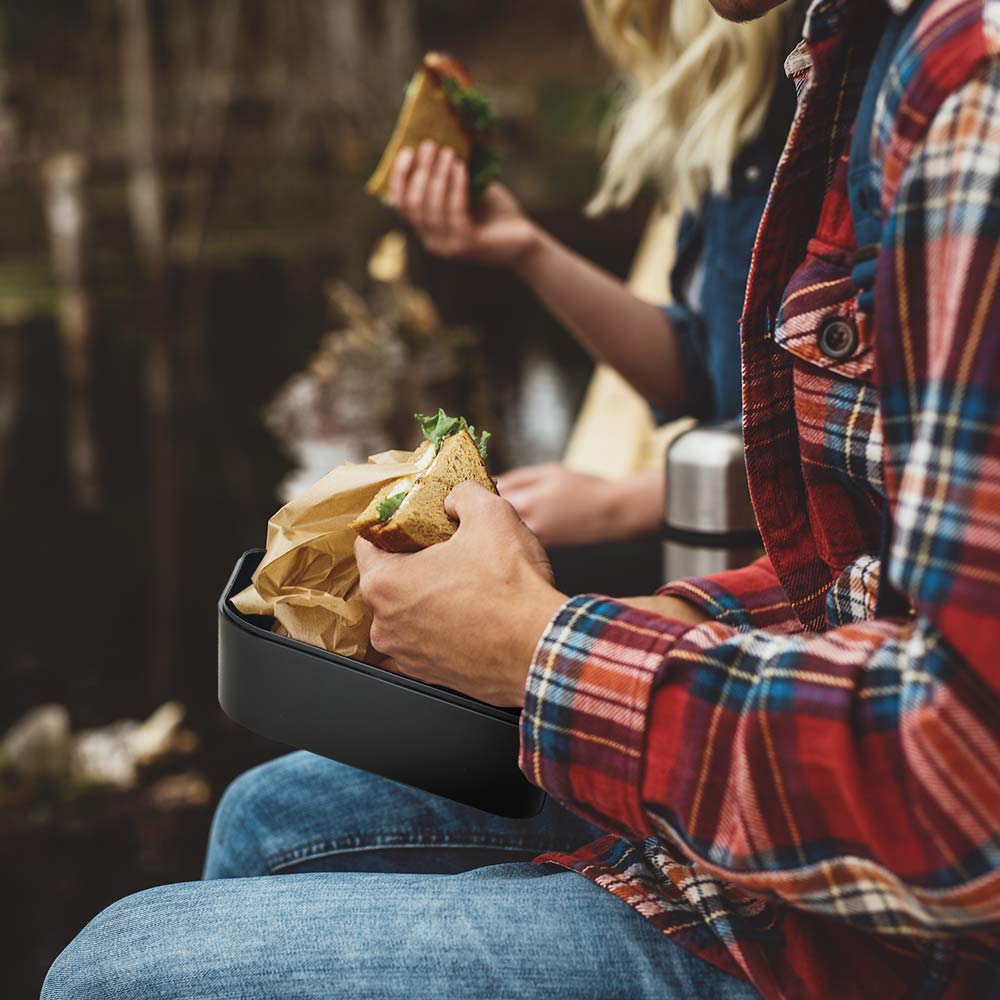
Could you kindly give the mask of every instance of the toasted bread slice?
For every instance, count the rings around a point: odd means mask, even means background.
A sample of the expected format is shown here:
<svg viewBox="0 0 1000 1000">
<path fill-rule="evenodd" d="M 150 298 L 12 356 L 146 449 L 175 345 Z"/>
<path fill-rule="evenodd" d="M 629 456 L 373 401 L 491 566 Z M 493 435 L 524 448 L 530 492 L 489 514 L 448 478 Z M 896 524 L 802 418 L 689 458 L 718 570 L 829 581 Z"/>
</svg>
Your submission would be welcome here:
<svg viewBox="0 0 1000 1000">
<path fill-rule="evenodd" d="M 388 196 L 390 176 L 393 164 L 399 152 L 406 147 L 416 149 L 422 141 L 427 140 L 452 148 L 461 159 L 468 161 L 472 145 L 469 133 L 460 117 L 454 110 L 440 83 L 442 74 L 455 78 L 464 86 L 468 86 L 468 77 L 457 63 L 439 53 L 429 53 L 407 87 L 406 94 L 394 131 L 372 176 L 365 186 L 366 192 L 385 201 Z"/>
<path fill-rule="evenodd" d="M 436 456 L 425 472 L 417 476 L 397 511 L 386 522 L 379 519 L 378 508 L 381 501 L 408 484 L 397 481 L 383 488 L 352 524 L 355 531 L 378 547 L 392 552 L 413 552 L 446 540 L 454 534 L 457 525 L 445 512 L 444 501 L 453 488 L 461 482 L 474 480 L 496 494 L 496 487 L 472 438 L 465 429 L 444 439 Z"/>
</svg>

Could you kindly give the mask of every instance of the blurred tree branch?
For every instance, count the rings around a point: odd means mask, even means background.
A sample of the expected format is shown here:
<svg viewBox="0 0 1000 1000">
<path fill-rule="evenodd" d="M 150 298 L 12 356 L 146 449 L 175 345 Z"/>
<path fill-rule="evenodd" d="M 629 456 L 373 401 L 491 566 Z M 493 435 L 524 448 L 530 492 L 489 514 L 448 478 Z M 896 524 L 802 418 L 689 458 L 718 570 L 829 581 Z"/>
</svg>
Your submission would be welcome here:
<svg viewBox="0 0 1000 1000">
<path fill-rule="evenodd" d="M 149 286 L 148 331 L 145 378 L 150 434 L 151 490 L 151 564 L 149 577 L 152 599 L 152 626 L 150 634 L 150 690 L 157 701 L 169 691 L 179 622 L 177 612 L 179 577 L 179 519 L 175 445 L 172 422 L 173 367 L 172 346 L 166 312 L 167 253 L 162 188 L 155 150 L 155 101 L 147 0 L 120 0 L 122 13 L 121 42 L 122 83 L 130 213 Z"/>
<path fill-rule="evenodd" d="M 363 85 L 367 58 L 365 39 L 364 8 L 363 0 L 324 0 L 323 7 L 329 55 L 329 93 L 333 102 L 349 119 L 353 127 L 358 128 L 363 115 L 366 96 Z"/>
<path fill-rule="evenodd" d="M 7 64 L 7 40 L 6 31 L 5 12 L 0 6 L 0 173 L 8 169 L 13 159 L 14 148 L 17 136 L 16 121 L 8 105 L 9 77 L 9 72 Z"/>
<path fill-rule="evenodd" d="M 0 325 L 0 487 L 4 486 L 6 476 L 10 439 L 17 422 L 23 394 L 23 372 L 21 334 L 17 328 L 5 328 Z"/>
<path fill-rule="evenodd" d="M 97 449 L 93 426 L 91 382 L 91 342 L 90 304 L 85 285 L 83 244 L 85 217 L 82 188 L 85 169 L 84 159 L 78 153 L 64 152 L 48 159 L 44 164 L 45 204 L 51 251 L 58 291 L 58 321 L 63 351 L 64 368 L 68 390 L 67 419 L 67 445 L 70 476 L 77 502 L 86 509 L 94 509 L 98 503 Z"/>
<path fill-rule="evenodd" d="M 121 0 L 123 19 L 121 60 L 126 150 L 129 177 L 128 190 L 130 210 L 141 254 L 148 273 L 155 280 L 162 276 L 165 268 L 165 236 L 161 184 L 155 153 L 155 109 L 148 15 L 145 0 Z"/>
<path fill-rule="evenodd" d="M 415 0 L 383 0 L 384 39 L 382 64 L 385 71 L 384 85 L 389 89 L 386 98 L 393 109 L 401 98 L 401 92 L 415 70 L 419 55 L 419 41 Z"/>
<path fill-rule="evenodd" d="M 170 258 L 196 262 L 202 248 L 210 214 L 214 177 L 224 149 L 228 117 L 235 85 L 235 69 L 242 0 L 215 0 L 211 5 L 207 40 L 195 76 L 197 88 L 188 141 L 188 167 L 184 184 L 185 198 L 184 215 L 175 228 L 170 241 Z M 187 23 L 189 30 L 184 33 L 189 44 L 194 42 L 189 29 L 195 13 L 188 4 L 182 4 L 172 16 Z M 189 64 L 184 75 L 196 68 Z"/>
</svg>

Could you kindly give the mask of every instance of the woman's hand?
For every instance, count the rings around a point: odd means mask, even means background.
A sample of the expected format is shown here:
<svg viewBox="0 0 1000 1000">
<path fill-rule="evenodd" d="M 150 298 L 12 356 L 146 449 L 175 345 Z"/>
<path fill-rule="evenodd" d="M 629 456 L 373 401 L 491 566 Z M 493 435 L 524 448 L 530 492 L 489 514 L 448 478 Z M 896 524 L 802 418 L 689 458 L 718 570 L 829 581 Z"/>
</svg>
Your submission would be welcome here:
<svg viewBox="0 0 1000 1000">
<path fill-rule="evenodd" d="M 449 148 L 425 140 L 418 149 L 404 148 L 397 156 L 390 175 L 389 202 L 412 226 L 428 251 L 444 258 L 466 259 L 493 266 L 517 267 L 535 243 L 539 233 L 508 189 L 497 183 L 491 184 L 482 195 L 474 213 L 470 209 L 468 193 L 468 173 L 465 163 Z"/>
<path fill-rule="evenodd" d="M 546 547 L 618 541 L 654 531 L 661 522 L 663 515 L 663 475 L 658 471 L 638 474 L 620 482 L 578 472 L 558 463 L 523 467 L 499 477 L 498 486 L 501 495 L 511 503 L 528 527 Z"/>
<path fill-rule="evenodd" d="M 445 503 L 448 514 L 460 522 L 454 537 L 415 554 L 385 553 L 359 537 L 355 545 L 362 596 L 375 615 L 370 635 L 373 648 L 392 659 L 392 669 L 428 682 L 452 688 L 497 705 L 522 705 L 529 666 L 540 636 L 566 598 L 553 587 L 551 568 L 542 548 L 506 502 L 476 483 L 462 483 L 452 491 Z"/>
</svg>

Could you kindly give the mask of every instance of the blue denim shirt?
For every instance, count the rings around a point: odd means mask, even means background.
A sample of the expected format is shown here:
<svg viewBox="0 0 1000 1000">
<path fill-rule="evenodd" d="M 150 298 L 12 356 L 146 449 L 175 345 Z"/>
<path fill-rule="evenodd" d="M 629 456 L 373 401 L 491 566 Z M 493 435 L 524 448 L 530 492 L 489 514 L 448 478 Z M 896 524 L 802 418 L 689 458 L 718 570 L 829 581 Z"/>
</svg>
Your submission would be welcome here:
<svg viewBox="0 0 1000 1000">
<path fill-rule="evenodd" d="M 794 90 L 782 74 L 762 134 L 744 148 L 733 167 L 729 192 L 706 197 L 697 213 L 686 213 L 680 222 L 675 263 L 670 276 L 672 303 L 664 307 L 677 335 L 688 400 L 675 412 L 657 412 L 658 419 L 666 420 L 687 414 L 703 419 L 723 420 L 735 417 L 741 412 L 741 361 L 739 327 L 754 240 L 794 109 Z M 688 293 L 696 269 L 701 266 L 699 301 L 688 302 Z"/>
</svg>

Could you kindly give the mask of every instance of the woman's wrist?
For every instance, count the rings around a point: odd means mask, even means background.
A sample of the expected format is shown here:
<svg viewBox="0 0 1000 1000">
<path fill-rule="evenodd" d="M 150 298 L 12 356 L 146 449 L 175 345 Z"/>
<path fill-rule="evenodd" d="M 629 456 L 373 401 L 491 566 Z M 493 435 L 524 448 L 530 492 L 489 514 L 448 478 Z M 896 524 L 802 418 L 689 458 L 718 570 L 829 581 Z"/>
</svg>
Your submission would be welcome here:
<svg viewBox="0 0 1000 1000">
<path fill-rule="evenodd" d="M 665 484 L 664 471 L 660 469 L 653 469 L 635 474 L 612 483 L 609 492 L 609 501 L 613 505 L 614 515 L 618 524 L 620 537 L 629 538 L 652 533 L 658 530 L 664 519 Z"/>
<path fill-rule="evenodd" d="M 526 217 L 524 221 L 526 227 L 523 245 L 510 263 L 510 270 L 529 285 L 533 286 L 540 271 L 544 255 L 551 252 L 552 248 L 557 245 L 552 237 L 534 221 Z"/>
</svg>

